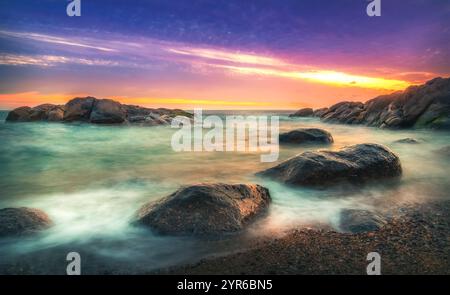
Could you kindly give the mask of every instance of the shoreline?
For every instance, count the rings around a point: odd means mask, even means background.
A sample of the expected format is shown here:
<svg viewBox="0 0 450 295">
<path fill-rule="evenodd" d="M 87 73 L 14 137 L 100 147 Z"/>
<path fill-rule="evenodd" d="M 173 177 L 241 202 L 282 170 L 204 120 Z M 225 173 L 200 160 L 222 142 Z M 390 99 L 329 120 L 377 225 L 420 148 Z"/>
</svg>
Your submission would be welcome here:
<svg viewBox="0 0 450 295">
<path fill-rule="evenodd" d="M 252 248 L 235 253 L 219 256 L 205 258 L 196 263 L 162 269 L 149 273 L 156 274 L 223 275 L 264 274 L 268 275 L 279 274 L 304 274 L 339 275 L 343 274 L 354 275 L 366 275 L 366 268 L 369 263 L 366 259 L 368 252 L 378 252 L 381 256 L 381 274 L 450 274 L 450 262 L 448 254 L 450 250 L 450 238 L 448 234 L 450 227 L 450 200 L 422 204 L 415 208 L 406 208 L 404 215 L 392 218 L 388 223 L 378 231 L 354 234 L 324 230 L 308 229 L 302 229 L 292 230 L 284 236 L 279 238 L 268 238 L 258 243 Z"/>
</svg>

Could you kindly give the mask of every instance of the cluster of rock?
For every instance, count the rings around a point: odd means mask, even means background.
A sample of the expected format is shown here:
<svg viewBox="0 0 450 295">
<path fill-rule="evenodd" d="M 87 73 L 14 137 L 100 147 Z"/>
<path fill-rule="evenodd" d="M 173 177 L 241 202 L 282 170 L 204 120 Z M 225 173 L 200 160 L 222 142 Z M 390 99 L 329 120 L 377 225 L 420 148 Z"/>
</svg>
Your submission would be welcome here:
<svg viewBox="0 0 450 295">
<path fill-rule="evenodd" d="M 14 109 L 7 115 L 6 122 L 28 122 L 37 121 L 60 122 L 87 122 L 97 124 L 118 124 L 129 123 L 153 126 L 158 125 L 170 124 L 173 118 L 179 115 L 182 116 L 193 117 L 190 113 L 177 109 L 172 110 L 163 108 L 154 109 L 131 105 L 122 104 L 116 101 L 109 99 L 99 99 L 92 97 L 85 97 L 81 98 L 75 98 L 63 105 L 43 104 L 32 108 L 27 106 Z"/>
<path fill-rule="evenodd" d="M 309 109 L 302 109 L 291 115 L 292 117 L 305 116 L 312 116 L 317 117 L 326 122 L 352 124 L 361 124 L 384 128 L 419 128 L 450 129 L 450 78 L 435 78 L 422 85 L 408 87 L 406 90 L 376 97 L 364 103 L 347 101 L 340 102 L 328 108 L 324 108 L 316 110 Z"/>
</svg>

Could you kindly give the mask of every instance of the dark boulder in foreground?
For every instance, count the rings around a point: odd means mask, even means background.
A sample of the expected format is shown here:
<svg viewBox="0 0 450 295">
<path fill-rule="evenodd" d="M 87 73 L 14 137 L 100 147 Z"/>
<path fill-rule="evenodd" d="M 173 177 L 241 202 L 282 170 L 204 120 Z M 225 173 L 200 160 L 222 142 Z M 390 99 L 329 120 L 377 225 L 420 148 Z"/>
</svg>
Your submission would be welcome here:
<svg viewBox="0 0 450 295">
<path fill-rule="evenodd" d="M 23 208 L 8 208 L 0 209 L 0 237 L 11 236 L 16 236 L 21 235 L 32 234 L 48 228 L 53 224 L 47 215 L 47 214 L 40 210 L 36 209 L 21 207 Z"/>
<path fill-rule="evenodd" d="M 350 209 L 343 209 L 340 213 L 340 217 L 339 226 L 342 231 L 356 233 L 365 232 L 369 232 L 378 230 L 388 222 L 382 217 L 382 216 L 378 214 L 368 210 Z"/>
<path fill-rule="evenodd" d="M 364 103 L 346 101 L 340 102 L 326 109 L 320 109 L 313 112 L 315 116 L 326 122 L 352 124 L 361 124 L 384 128 L 429 128 L 450 130 L 450 78 L 442 78 L 438 77 L 431 80 L 422 85 L 417 85 L 411 86 L 403 91 L 398 91 L 391 94 L 382 95 L 372 99 Z"/>
<path fill-rule="evenodd" d="M 406 138 L 405 138 L 394 141 L 394 143 L 398 143 L 411 144 L 419 144 L 420 142 L 420 141 L 413 138 L 408 138 L 410 137 Z"/>
<path fill-rule="evenodd" d="M 289 117 L 309 117 L 314 115 L 313 109 L 311 108 L 304 108 L 299 110 L 295 113 L 290 115 Z"/>
<path fill-rule="evenodd" d="M 314 143 L 320 143 L 329 144 L 333 142 L 333 138 L 331 134 L 327 131 L 321 129 L 315 128 L 298 128 L 300 129 L 293 130 L 286 133 L 279 134 L 279 143 L 293 144 Z"/>
<path fill-rule="evenodd" d="M 375 179 L 390 178 L 400 176 L 402 172 L 400 161 L 397 155 L 396 155 L 386 147 L 376 144 L 359 144 L 344 148 L 339 151 L 328 151 L 306 152 L 289 159 L 274 167 L 258 173 L 258 175 L 271 178 L 287 184 L 296 185 L 316 186 L 347 181 L 348 182 L 359 183 L 363 181 Z"/>
<path fill-rule="evenodd" d="M 269 192 L 266 188 L 255 184 L 227 184 L 218 183 L 214 184 L 199 184 L 180 188 L 179 190 L 159 201 L 152 202 L 143 206 L 138 213 L 137 223 L 148 226 L 157 232 L 162 234 L 185 235 L 210 235 L 235 232 L 243 229 L 245 225 L 253 220 L 267 209 L 271 200 Z"/>
<path fill-rule="evenodd" d="M 163 108 L 154 109 L 131 105 L 125 105 L 110 99 L 99 99 L 92 97 L 79 97 L 71 100 L 63 106 L 58 105 L 46 104 L 40 105 L 33 108 L 27 107 L 21 107 L 10 111 L 6 119 L 7 122 L 28 122 L 37 121 L 60 122 L 86 122 L 98 124 L 121 124 L 126 123 L 144 125 L 149 126 L 170 124 L 173 118 L 177 116 L 185 116 L 191 118 L 193 114 L 177 109 L 172 110 Z"/>
</svg>

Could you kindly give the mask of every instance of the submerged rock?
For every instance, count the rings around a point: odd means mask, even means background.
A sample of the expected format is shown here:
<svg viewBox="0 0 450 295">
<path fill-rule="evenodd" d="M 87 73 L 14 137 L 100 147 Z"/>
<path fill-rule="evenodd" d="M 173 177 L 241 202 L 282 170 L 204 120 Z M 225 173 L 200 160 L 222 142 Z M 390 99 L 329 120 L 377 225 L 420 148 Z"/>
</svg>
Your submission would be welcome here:
<svg viewBox="0 0 450 295">
<path fill-rule="evenodd" d="M 380 215 L 371 211 L 366 210 L 350 209 L 343 209 L 340 213 L 340 217 L 339 226 L 341 230 L 354 233 L 367 232 L 379 230 L 383 226 L 388 222 Z"/>
<path fill-rule="evenodd" d="M 299 110 L 293 114 L 289 115 L 289 117 L 309 117 L 314 115 L 313 109 L 311 108 L 304 108 Z"/>
<path fill-rule="evenodd" d="M 404 138 L 402 139 L 401 139 L 394 141 L 394 143 L 398 143 L 413 144 L 418 144 L 421 142 L 413 138 Z"/>
<path fill-rule="evenodd" d="M 333 137 L 329 132 L 322 129 L 314 128 L 298 128 L 300 129 L 293 130 L 286 133 L 279 134 L 279 142 L 282 143 L 294 144 L 313 143 L 323 143 L 328 144 L 333 142 Z"/>
<path fill-rule="evenodd" d="M 268 177 L 287 184 L 298 185 L 316 186 L 346 181 L 352 183 L 375 179 L 390 178 L 400 176 L 402 172 L 400 161 L 397 155 L 386 147 L 376 144 L 359 144 L 343 148 L 339 151 L 328 151 L 306 152 L 285 161 L 274 167 L 258 173 L 257 175 Z"/>
<path fill-rule="evenodd" d="M 137 223 L 145 225 L 158 232 L 163 234 L 186 235 L 209 235 L 234 232 L 241 230 L 250 222 L 263 213 L 268 207 L 271 200 L 269 192 L 266 188 L 255 184 L 230 184 L 217 183 L 213 184 L 199 184 L 180 188 L 175 192 L 159 201 L 149 203 L 143 206 L 138 212 Z"/>
<path fill-rule="evenodd" d="M 447 157 L 450 158 L 450 145 L 448 146 L 446 146 L 435 151 L 439 156 Z"/>
<path fill-rule="evenodd" d="M 23 207 L 21 208 L 8 208 L 0 209 L 0 237 L 21 235 L 32 234 L 48 228 L 53 224 L 50 219 L 45 212 L 37 209 L 27 208 Z"/>
</svg>

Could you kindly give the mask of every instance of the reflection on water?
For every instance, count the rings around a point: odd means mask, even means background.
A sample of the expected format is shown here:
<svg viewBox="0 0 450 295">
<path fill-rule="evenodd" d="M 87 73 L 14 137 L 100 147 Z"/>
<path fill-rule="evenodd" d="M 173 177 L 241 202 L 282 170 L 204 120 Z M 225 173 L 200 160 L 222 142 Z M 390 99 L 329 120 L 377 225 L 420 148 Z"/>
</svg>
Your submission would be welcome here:
<svg viewBox="0 0 450 295">
<path fill-rule="evenodd" d="M 281 113 L 280 132 L 291 130 L 298 127 L 317 127 L 331 131 L 336 142 L 331 146 L 281 147 L 279 162 L 304 151 L 323 148 L 338 149 L 346 145 L 366 142 L 385 144 L 400 156 L 404 172 L 402 179 L 394 183 L 373 183 L 359 188 L 337 187 L 321 189 L 290 188 L 278 183 L 254 177 L 254 173 L 274 165 L 276 163 L 261 163 L 259 154 L 220 152 L 174 153 L 169 144 L 174 130 L 169 127 L 98 126 L 83 124 L 61 124 L 31 123 L 7 124 L 0 122 L 0 208 L 22 206 L 39 208 L 48 213 L 55 223 L 53 228 L 36 237 L 17 240 L 0 240 L 0 255 L 5 263 L 29 257 L 49 272 L 61 272 L 64 268 L 58 268 L 55 261 L 64 264 L 64 251 L 79 251 L 90 257 L 90 272 L 111 270 L 137 272 L 194 259 L 199 256 L 233 250 L 250 244 L 255 237 L 269 233 L 280 234 L 289 228 L 325 224 L 336 227 L 339 210 L 343 208 L 359 208 L 383 210 L 407 203 L 422 202 L 434 198 L 448 198 L 448 175 L 449 160 L 439 156 L 433 151 L 450 144 L 450 135 L 444 132 L 424 131 L 392 131 L 355 126 L 324 124 L 313 118 L 291 119 Z M 143 203 L 157 199 L 172 192 L 184 183 L 217 182 L 255 182 L 269 187 L 273 200 L 268 216 L 256 223 L 246 234 L 239 236 L 240 243 L 231 242 L 236 236 L 220 241 L 200 241 L 187 238 L 164 237 L 153 235 L 150 231 L 128 226 L 135 212 Z M 421 144 L 402 144 L 393 142 L 406 136 L 422 140 Z M 41 269 L 35 272 L 47 272 Z"/>
</svg>

